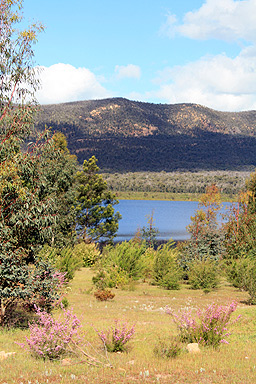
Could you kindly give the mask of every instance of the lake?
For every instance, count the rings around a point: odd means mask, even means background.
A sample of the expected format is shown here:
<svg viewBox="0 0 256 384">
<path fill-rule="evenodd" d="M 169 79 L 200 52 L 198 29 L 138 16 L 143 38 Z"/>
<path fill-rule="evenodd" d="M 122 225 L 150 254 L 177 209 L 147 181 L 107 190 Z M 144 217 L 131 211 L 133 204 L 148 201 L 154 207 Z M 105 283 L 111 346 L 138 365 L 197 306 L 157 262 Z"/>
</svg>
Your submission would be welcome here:
<svg viewBox="0 0 256 384">
<path fill-rule="evenodd" d="M 174 240 L 184 240 L 189 239 L 189 235 L 186 231 L 186 226 L 191 222 L 190 218 L 195 215 L 195 212 L 198 208 L 198 202 L 184 201 L 170 201 L 136 200 L 120 200 L 115 209 L 121 213 L 122 218 L 119 222 L 119 229 L 115 241 L 121 241 L 130 240 L 135 234 L 138 229 L 147 226 L 147 221 L 153 212 L 154 225 L 159 231 L 157 238 L 159 240 L 167 240 L 171 238 Z M 223 203 L 223 207 L 220 213 L 225 213 L 232 203 Z"/>
</svg>

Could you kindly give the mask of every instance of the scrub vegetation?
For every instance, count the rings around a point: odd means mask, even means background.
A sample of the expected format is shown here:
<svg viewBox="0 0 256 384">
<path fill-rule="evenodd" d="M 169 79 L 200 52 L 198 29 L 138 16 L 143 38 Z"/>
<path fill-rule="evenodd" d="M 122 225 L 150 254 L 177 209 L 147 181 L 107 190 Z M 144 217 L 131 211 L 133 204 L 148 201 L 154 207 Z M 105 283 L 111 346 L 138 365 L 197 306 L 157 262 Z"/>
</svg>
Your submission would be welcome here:
<svg viewBox="0 0 256 384">
<path fill-rule="evenodd" d="M 87 383 L 129 383 L 133 382 L 164 383 L 255 383 L 256 365 L 255 351 L 256 257 L 256 171 L 242 184 L 240 193 L 225 222 L 220 228 L 216 221 L 221 205 L 221 189 L 214 181 L 206 185 L 200 197 L 198 208 L 187 229 L 190 234 L 190 240 L 176 244 L 171 240 L 157 247 L 153 216 L 149 217 L 148 224 L 129 241 L 117 244 L 113 243 L 120 217 L 112 207 L 118 202 L 101 174 L 94 156 L 83 162 L 83 167 L 77 173 L 77 159 L 70 153 L 64 133 L 52 133 L 47 128 L 41 134 L 33 130 L 35 107 L 33 92 L 38 85 L 34 77 L 32 45 L 43 26 L 35 24 L 22 31 L 15 29 L 21 20 L 22 0 L 0 0 L 1 57 L 0 130 L 0 340 L 1 350 L 0 383 L 30 384 L 83 382 Z"/>
</svg>

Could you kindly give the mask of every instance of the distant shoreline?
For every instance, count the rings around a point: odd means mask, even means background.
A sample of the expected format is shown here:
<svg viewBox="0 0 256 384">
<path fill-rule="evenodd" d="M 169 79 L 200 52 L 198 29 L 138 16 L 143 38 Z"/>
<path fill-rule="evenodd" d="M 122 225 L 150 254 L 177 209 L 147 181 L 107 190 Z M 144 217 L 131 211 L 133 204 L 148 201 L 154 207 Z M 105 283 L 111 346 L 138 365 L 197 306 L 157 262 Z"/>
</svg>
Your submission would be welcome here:
<svg viewBox="0 0 256 384">
<path fill-rule="evenodd" d="M 180 201 L 198 201 L 203 194 L 195 193 L 180 193 L 158 192 L 140 192 L 126 191 L 128 192 L 120 191 L 113 191 L 115 194 L 118 200 L 157 200 Z M 237 196 L 233 195 L 221 194 L 221 202 L 237 202 Z"/>
</svg>

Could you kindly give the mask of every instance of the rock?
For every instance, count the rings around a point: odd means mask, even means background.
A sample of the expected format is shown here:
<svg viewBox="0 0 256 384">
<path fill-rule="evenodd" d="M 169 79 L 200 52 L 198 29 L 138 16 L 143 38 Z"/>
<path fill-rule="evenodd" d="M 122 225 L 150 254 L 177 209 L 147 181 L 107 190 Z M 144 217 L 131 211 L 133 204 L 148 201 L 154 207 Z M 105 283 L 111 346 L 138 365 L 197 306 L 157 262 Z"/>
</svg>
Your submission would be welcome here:
<svg viewBox="0 0 256 384">
<path fill-rule="evenodd" d="M 198 343 L 189 343 L 186 348 L 187 349 L 189 353 L 199 353 L 202 351 L 200 351 Z"/>
<path fill-rule="evenodd" d="M 10 356 L 15 355 L 16 352 L 10 352 L 0 351 L 0 360 L 4 360 Z"/>
<path fill-rule="evenodd" d="M 67 358 L 66 359 L 62 359 L 61 362 L 62 365 L 64 366 L 68 366 L 72 364 L 71 360 Z"/>
</svg>

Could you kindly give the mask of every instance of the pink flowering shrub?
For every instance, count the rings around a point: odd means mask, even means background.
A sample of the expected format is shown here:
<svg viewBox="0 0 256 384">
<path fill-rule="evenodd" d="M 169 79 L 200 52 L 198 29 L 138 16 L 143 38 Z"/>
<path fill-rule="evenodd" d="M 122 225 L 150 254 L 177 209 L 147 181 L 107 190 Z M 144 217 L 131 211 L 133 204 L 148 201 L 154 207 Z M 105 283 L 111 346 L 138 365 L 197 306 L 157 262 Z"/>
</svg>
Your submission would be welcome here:
<svg viewBox="0 0 256 384">
<path fill-rule="evenodd" d="M 101 331 L 96 330 L 97 333 L 103 344 L 106 348 L 108 352 L 122 352 L 126 350 L 127 348 L 127 344 L 133 336 L 135 332 L 135 325 L 134 325 L 130 328 L 128 328 L 128 326 L 127 322 L 121 323 L 117 320 L 115 320 L 115 325 L 111 327 L 104 331 L 99 332 Z"/>
<path fill-rule="evenodd" d="M 54 319 L 51 315 L 45 311 L 40 310 L 40 308 L 36 308 L 36 313 L 38 317 L 37 322 L 29 323 L 30 337 L 26 337 L 27 346 L 24 344 L 18 344 L 26 349 L 28 348 L 35 357 L 46 359 L 46 358 L 53 359 L 58 359 L 70 351 L 69 344 L 75 338 L 78 343 L 78 331 L 81 325 L 79 320 L 72 310 L 66 310 L 62 307 L 63 315 L 63 319 Z"/>
<path fill-rule="evenodd" d="M 198 310 L 196 313 L 196 317 L 193 317 L 191 310 L 185 311 L 180 311 L 177 313 L 167 309 L 167 313 L 171 315 L 178 328 L 181 341 L 189 343 L 200 343 L 200 345 L 217 347 L 222 343 L 228 343 L 226 339 L 230 334 L 228 331 L 228 326 L 238 320 L 240 316 L 236 318 L 232 323 L 230 320 L 231 314 L 237 309 L 237 303 L 233 302 L 230 305 L 224 306 L 213 304 L 207 307 L 204 311 Z"/>
</svg>

